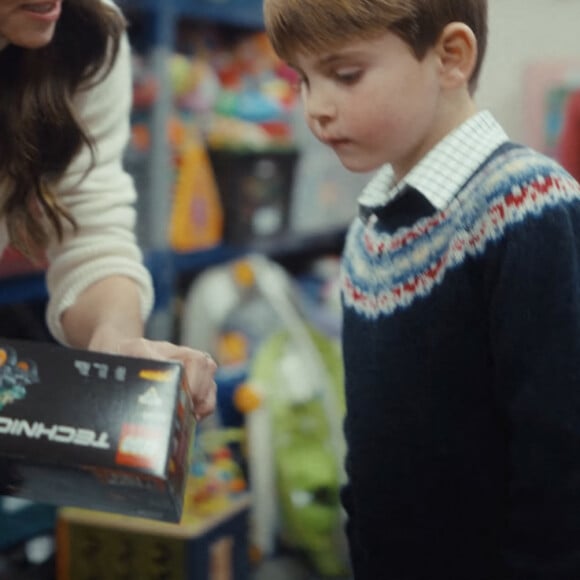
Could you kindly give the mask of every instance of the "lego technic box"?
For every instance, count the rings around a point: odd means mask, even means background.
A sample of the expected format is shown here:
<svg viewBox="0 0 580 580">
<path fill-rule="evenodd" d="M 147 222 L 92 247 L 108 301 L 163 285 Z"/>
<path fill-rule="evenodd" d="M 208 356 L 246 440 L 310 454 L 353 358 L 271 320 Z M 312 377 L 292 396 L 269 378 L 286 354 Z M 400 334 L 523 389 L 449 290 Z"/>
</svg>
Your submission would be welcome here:
<svg viewBox="0 0 580 580">
<path fill-rule="evenodd" d="M 53 344 L 0 338 L 0 495 L 9 495 L 58 506 L 71 506 L 172 522 L 180 521 L 195 423 L 181 363 L 141 359 L 72 349 Z"/>
</svg>

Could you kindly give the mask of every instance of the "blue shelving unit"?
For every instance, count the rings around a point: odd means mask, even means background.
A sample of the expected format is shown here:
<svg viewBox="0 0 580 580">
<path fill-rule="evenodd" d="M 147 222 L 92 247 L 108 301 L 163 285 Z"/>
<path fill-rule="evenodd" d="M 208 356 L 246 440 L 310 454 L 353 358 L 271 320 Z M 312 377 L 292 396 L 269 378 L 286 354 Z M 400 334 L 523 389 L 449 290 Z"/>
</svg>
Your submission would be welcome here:
<svg viewBox="0 0 580 580">
<path fill-rule="evenodd" d="M 290 233 L 250 243 L 244 246 L 236 246 L 220 245 L 204 251 L 185 253 L 173 253 L 172 257 L 175 274 L 185 274 L 189 272 L 194 272 L 241 257 L 250 253 L 260 253 L 278 259 L 289 258 L 306 254 L 310 252 L 314 253 L 334 250 L 342 246 L 346 233 L 346 227 L 336 227 L 320 233 L 300 234 Z"/>
<path fill-rule="evenodd" d="M 225 24 L 230 24 L 242 27 L 260 29 L 263 27 L 262 4 L 261 0 L 175 0 L 177 13 L 182 16 Z"/>
<path fill-rule="evenodd" d="M 224 24 L 230 24 L 235 26 L 259 29 L 263 27 L 262 4 L 261 0 L 118 0 L 118 5 L 124 10 L 153 13 L 157 17 L 165 17 L 169 14 L 173 18 L 190 18 L 198 20 L 204 20 Z"/>
<path fill-rule="evenodd" d="M 45 300 L 47 296 L 47 291 L 44 273 L 35 273 L 5 277 L 0 280 L 0 305 L 4 305 Z"/>
</svg>

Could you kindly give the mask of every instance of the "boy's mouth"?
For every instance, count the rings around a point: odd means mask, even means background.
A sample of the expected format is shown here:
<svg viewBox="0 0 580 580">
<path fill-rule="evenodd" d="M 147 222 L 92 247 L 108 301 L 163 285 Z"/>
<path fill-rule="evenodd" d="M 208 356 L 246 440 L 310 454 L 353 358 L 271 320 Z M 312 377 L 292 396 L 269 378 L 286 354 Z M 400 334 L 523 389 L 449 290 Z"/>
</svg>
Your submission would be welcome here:
<svg viewBox="0 0 580 580">
<path fill-rule="evenodd" d="M 348 144 L 352 142 L 349 139 L 345 138 L 332 138 L 328 139 L 325 139 L 324 142 L 328 145 L 333 148 L 340 147 Z"/>
</svg>

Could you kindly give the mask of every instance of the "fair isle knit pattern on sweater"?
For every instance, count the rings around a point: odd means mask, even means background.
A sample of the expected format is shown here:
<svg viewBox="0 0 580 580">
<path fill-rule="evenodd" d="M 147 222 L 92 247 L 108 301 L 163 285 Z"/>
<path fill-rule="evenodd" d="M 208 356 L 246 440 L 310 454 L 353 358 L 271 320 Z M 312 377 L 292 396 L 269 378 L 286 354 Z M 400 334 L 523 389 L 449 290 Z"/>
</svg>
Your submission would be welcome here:
<svg viewBox="0 0 580 580">
<path fill-rule="evenodd" d="M 343 281 L 346 306 L 365 316 L 375 318 L 382 314 L 391 314 L 395 309 L 409 307 L 415 299 L 430 293 L 434 286 L 441 283 L 447 271 L 461 266 L 467 256 L 475 257 L 484 253 L 488 243 L 499 240 L 508 226 L 523 223 L 529 216 L 541 214 L 546 208 L 578 199 L 578 188 L 574 179 L 547 158 L 534 156 L 534 163 L 530 163 L 530 151 L 523 148 L 514 148 L 494 159 L 483 172 L 479 173 L 445 210 L 419 220 L 416 224 L 391 232 L 376 231 L 372 226 L 378 221 L 375 215 L 371 216 L 367 225 L 358 219 L 349 234 L 349 252 L 346 257 Z M 389 255 L 389 268 L 376 268 L 376 261 L 384 255 Z"/>
</svg>

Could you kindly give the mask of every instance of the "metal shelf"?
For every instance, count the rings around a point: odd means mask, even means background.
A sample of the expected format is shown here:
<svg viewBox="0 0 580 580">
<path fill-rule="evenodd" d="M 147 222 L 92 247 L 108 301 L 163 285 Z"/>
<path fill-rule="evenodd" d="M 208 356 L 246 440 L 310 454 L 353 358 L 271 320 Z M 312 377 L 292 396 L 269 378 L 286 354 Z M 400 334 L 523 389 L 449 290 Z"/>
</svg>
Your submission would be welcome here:
<svg viewBox="0 0 580 580">
<path fill-rule="evenodd" d="M 262 2 L 254 0 L 175 0 L 176 12 L 178 16 L 191 18 L 242 27 L 259 29 L 263 28 Z"/>
<path fill-rule="evenodd" d="M 48 294 L 45 282 L 45 277 L 43 272 L 30 273 L 4 277 L 0 281 L 0 305 L 5 305 L 19 303 L 32 302 L 46 300 Z"/>
<path fill-rule="evenodd" d="M 346 226 L 331 228 L 323 232 L 309 233 L 294 233 L 290 232 L 266 239 L 252 241 L 244 245 L 221 245 L 205 250 L 193 252 L 173 253 L 172 258 L 174 262 L 174 270 L 176 274 L 183 274 L 192 273 L 202 269 L 244 256 L 251 253 L 260 253 L 278 259 L 309 254 L 318 254 L 326 252 L 339 252 L 342 247 L 346 233 Z"/>
<path fill-rule="evenodd" d="M 136 12 L 149 12 L 158 16 L 170 14 L 171 18 L 190 18 L 243 27 L 259 29 L 263 28 L 262 1 L 258 0 L 117 0 L 121 9 Z"/>
</svg>

